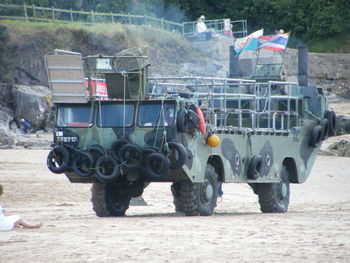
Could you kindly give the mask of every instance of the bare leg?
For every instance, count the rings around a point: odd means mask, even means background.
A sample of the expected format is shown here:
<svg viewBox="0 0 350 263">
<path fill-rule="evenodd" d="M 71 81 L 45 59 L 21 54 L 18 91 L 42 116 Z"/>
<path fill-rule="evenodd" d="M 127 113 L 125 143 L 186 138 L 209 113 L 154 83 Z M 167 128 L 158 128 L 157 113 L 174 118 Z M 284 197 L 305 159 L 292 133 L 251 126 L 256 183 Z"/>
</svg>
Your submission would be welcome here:
<svg viewBox="0 0 350 263">
<path fill-rule="evenodd" d="M 42 226 L 42 222 L 41 222 L 38 224 L 36 224 L 32 225 L 27 223 L 22 220 L 24 219 L 19 219 L 19 220 L 15 222 L 14 227 L 21 226 L 24 228 L 40 228 Z"/>
</svg>

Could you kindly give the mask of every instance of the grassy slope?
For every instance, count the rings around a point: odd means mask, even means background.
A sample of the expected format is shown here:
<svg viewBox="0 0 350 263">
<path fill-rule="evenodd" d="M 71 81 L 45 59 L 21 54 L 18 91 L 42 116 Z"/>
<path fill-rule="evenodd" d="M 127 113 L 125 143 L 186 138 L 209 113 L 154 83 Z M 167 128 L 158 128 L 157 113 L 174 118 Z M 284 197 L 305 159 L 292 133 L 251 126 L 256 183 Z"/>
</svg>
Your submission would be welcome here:
<svg viewBox="0 0 350 263">
<path fill-rule="evenodd" d="M 149 46 L 149 56 L 152 71 L 160 75 L 166 75 L 175 74 L 179 64 L 188 62 L 197 63 L 205 63 L 207 58 L 198 51 L 194 50 L 179 34 L 164 31 L 146 26 L 141 26 L 114 24 L 100 24 L 92 26 L 87 26 L 76 24 L 27 23 L 19 21 L 0 21 L 0 25 L 6 26 L 10 36 L 9 47 L 10 56 L 14 65 L 18 63 L 32 71 L 36 60 L 43 62 L 43 56 L 52 52 L 55 48 L 80 52 L 84 55 L 100 54 L 109 55 L 113 55 L 122 50 L 127 48 L 145 46 Z"/>
<path fill-rule="evenodd" d="M 308 44 L 310 52 L 329 53 L 350 53 L 350 37 L 347 33 L 343 35 L 326 39 L 320 39 L 311 41 L 310 40 Z"/>
</svg>

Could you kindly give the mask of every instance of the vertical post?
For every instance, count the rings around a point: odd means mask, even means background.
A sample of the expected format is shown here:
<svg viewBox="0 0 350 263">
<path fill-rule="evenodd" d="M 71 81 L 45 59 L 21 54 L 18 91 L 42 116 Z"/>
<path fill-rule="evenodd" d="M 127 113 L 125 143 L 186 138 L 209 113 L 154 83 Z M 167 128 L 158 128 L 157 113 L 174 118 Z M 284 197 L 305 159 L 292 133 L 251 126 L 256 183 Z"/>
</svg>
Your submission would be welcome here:
<svg viewBox="0 0 350 263">
<path fill-rule="evenodd" d="M 114 16 L 112 12 L 111 13 L 112 24 L 114 24 L 115 23 L 114 18 Z"/>
<path fill-rule="evenodd" d="M 55 10 L 53 6 L 52 8 L 52 22 L 56 21 L 55 20 Z"/>
<path fill-rule="evenodd" d="M 94 13 L 92 9 L 91 12 L 91 16 L 92 22 L 94 25 L 95 22 Z"/>
<path fill-rule="evenodd" d="M 73 13 L 71 8 L 70 11 L 70 16 L 71 22 L 75 21 L 73 19 Z"/>
<path fill-rule="evenodd" d="M 231 78 L 235 78 L 239 76 L 239 61 L 238 56 L 235 51 L 234 48 L 234 46 L 230 46 L 229 53 L 229 60 L 230 58 L 229 65 L 229 77 Z"/>
<path fill-rule="evenodd" d="M 36 11 L 35 6 L 33 3 L 32 6 L 33 12 L 34 22 L 37 22 L 36 15 Z"/>
<path fill-rule="evenodd" d="M 144 18 L 144 24 L 147 25 L 147 15 L 145 13 Z"/>
<path fill-rule="evenodd" d="M 161 18 L 161 26 L 164 31 L 164 18 Z"/>
<path fill-rule="evenodd" d="M 131 23 L 131 17 L 129 12 L 128 14 L 128 19 L 130 25 Z"/>
<path fill-rule="evenodd" d="M 182 34 L 184 38 L 185 36 L 184 23 L 182 21 Z"/>
<path fill-rule="evenodd" d="M 305 46 L 302 46 L 298 47 L 298 82 L 299 86 L 307 86 L 308 84 L 308 48 Z"/>
<path fill-rule="evenodd" d="M 26 22 L 28 22 L 28 18 L 27 7 L 25 3 L 24 4 L 24 14 Z"/>
</svg>

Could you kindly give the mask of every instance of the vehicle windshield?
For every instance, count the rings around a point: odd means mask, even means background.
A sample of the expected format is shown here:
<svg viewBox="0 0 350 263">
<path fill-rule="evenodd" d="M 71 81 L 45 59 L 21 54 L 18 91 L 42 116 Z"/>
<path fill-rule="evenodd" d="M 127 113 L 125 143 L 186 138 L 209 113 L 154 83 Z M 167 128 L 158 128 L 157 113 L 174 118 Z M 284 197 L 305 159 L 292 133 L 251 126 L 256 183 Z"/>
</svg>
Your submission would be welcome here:
<svg viewBox="0 0 350 263">
<path fill-rule="evenodd" d="M 156 103 L 152 102 L 153 103 L 143 103 L 139 105 L 138 127 L 139 126 L 143 127 L 166 126 L 171 126 L 174 122 L 174 116 L 175 106 L 174 102 L 164 102 L 163 105 L 161 101 Z"/>
<path fill-rule="evenodd" d="M 134 117 L 135 105 L 132 103 L 126 103 L 125 105 L 122 103 L 102 103 L 99 107 L 98 115 L 97 120 L 98 118 L 98 126 L 103 127 L 130 127 L 133 125 L 134 121 Z"/>
<path fill-rule="evenodd" d="M 58 107 L 57 116 L 57 125 L 60 127 L 88 127 L 92 126 L 93 122 L 92 120 L 93 114 L 93 110 L 90 105 L 91 104 L 86 104 L 80 105 L 62 105 Z"/>
</svg>

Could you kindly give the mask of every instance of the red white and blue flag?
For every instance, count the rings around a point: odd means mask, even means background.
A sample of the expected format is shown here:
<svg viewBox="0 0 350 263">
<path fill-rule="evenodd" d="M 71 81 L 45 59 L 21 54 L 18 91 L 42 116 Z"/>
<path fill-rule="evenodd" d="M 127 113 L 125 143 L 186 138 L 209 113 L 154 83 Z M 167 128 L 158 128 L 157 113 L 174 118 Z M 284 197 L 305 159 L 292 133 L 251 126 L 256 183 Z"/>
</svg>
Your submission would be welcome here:
<svg viewBox="0 0 350 263">
<path fill-rule="evenodd" d="M 259 38 L 261 42 L 259 46 L 258 45 L 258 49 L 265 49 L 277 51 L 281 51 L 285 50 L 288 42 L 289 34 L 291 33 L 286 33 L 284 34 L 279 34 L 275 36 L 263 36 L 259 37 Z"/>
</svg>

